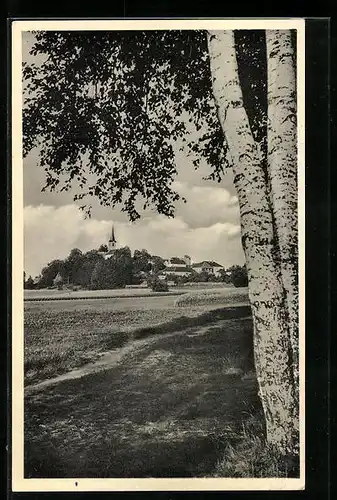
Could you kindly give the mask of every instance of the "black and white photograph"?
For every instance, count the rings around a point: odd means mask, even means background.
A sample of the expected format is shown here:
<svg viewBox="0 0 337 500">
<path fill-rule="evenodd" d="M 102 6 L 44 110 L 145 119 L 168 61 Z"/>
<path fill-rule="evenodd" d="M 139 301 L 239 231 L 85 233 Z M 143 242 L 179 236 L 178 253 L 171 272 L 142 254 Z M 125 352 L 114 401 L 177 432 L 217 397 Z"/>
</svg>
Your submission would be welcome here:
<svg viewBox="0 0 337 500">
<path fill-rule="evenodd" d="M 243 490 L 304 489 L 304 478 L 304 219 L 304 19 L 216 20 L 13 21 L 12 27 L 12 107 L 13 273 L 12 474 L 14 491 Z"/>
</svg>

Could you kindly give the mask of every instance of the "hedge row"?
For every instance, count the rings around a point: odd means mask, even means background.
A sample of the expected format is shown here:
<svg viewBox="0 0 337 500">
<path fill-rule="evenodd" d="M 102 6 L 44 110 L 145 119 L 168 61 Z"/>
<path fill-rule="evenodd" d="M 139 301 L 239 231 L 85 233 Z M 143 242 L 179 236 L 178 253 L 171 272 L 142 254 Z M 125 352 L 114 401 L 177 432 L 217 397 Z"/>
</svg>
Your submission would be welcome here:
<svg viewBox="0 0 337 500">
<path fill-rule="evenodd" d="M 175 300 L 174 305 L 178 307 L 189 306 L 220 304 L 226 305 L 231 304 L 248 303 L 248 299 L 249 301 L 247 288 L 243 288 L 241 289 L 229 289 L 205 292 L 192 292 L 184 294 L 179 297 Z"/>
</svg>

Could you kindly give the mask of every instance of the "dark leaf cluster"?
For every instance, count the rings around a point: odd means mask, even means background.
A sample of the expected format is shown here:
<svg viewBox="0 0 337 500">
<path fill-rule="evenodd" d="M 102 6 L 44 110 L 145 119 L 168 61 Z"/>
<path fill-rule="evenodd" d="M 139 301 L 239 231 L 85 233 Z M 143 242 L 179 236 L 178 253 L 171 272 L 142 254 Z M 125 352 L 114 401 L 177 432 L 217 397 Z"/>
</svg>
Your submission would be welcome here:
<svg viewBox="0 0 337 500">
<path fill-rule="evenodd" d="M 122 31 L 58 32 L 34 32 L 35 40 L 31 53 L 37 61 L 24 67 L 25 94 L 23 116 L 24 156 L 38 146 L 40 166 L 47 173 L 44 189 L 62 191 L 75 190 L 75 200 L 87 200 L 82 208 L 87 209 L 89 197 L 94 197 L 104 206 L 121 206 L 132 221 L 138 219 L 141 208 L 151 205 L 160 213 L 173 217 L 175 202 L 180 198 L 171 185 L 177 173 L 172 143 L 180 138 L 186 142 L 195 156 L 195 167 L 203 156 L 219 175 L 224 165 L 224 140 L 217 118 L 212 95 L 206 36 L 204 31 Z M 195 141 L 187 126 L 189 122 L 203 139 Z"/>
</svg>

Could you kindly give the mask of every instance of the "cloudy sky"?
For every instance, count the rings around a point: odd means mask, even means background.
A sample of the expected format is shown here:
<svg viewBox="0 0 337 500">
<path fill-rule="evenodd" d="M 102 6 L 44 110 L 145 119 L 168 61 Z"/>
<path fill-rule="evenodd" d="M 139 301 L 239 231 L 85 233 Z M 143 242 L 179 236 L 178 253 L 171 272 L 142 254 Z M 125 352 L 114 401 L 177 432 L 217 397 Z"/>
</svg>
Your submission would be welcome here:
<svg viewBox="0 0 337 500">
<path fill-rule="evenodd" d="M 119 209 L 107 209 L 93 203 L 92 218 L 87 220 L 72 199 L 74 193 L 42 193 L 41 189 L 44 183 L 44 171 L 38 167 L 38 151 L 34 149 L 24 161 L 24 243 L 25 247 L 24 266 L 27 275 L 36 276 L 47 263 L 54 259 L 66 257 L 71 249 L 76 248 L 87 251 L 107 242 L 113 221 L 117 240 L 119 246 L 128 245 L 132 250 L 146 248 L 150 253 L 164 257 L 190 255 L 193 261 L 206 260 L 215 260 L 227 267 L 233 264 L 242 264 L 244 259 L 240 238 L 239 211 L 231 171 L 227 173 L 220 184 L 203 180 L 203 176 L 209 174 L 209 169 L 205 163 L 196 171 L 191 162 L 184 152 L 176 151 L 176 158 L 178 174 L 175 183 L 176 190 L 187 199 L 187 204 L 177 202 L 175 219 L 169 219 L 149 210 L 139 221 L 131 224 Z M 23 38 L 23 59 L 28 60 L 27 54 L 33 38 L 29 35 Z"/>
</svg>

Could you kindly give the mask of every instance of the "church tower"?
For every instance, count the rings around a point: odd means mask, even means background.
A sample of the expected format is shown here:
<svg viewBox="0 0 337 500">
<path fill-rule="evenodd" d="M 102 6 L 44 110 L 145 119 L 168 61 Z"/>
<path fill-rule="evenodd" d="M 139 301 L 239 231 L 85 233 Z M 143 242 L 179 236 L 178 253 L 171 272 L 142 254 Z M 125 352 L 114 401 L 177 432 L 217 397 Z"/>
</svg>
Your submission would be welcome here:
<svg viewBox="0 0 337 500">
<path fill-rule="evenodd" d="M 116 241 L 114 227 L 112 224 L 112 229 L 110 238 L 108 242 L 108 251 L 110 252 L 116 249 Z"/>
</svg>

